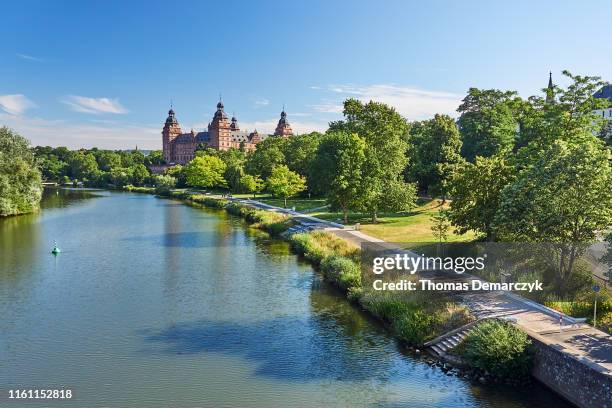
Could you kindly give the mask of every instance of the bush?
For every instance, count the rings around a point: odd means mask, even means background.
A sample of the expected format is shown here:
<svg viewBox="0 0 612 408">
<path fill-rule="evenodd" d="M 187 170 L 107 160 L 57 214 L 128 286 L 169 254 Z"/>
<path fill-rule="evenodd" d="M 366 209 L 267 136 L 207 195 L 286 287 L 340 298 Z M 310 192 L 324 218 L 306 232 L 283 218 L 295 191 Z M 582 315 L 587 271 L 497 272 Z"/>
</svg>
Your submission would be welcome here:
<svg viewBox="0 0 612 408">
<path fill-rule="evenodd" d="M 520 378 L 527 377 L 530 373 L 532 360 L 531 341 L 525 333 L 508 323 L 496 320 L 488 320 L 477 325 L 474 329 L 470 331 L 464 343 L 464 355 L 473 366 L 499 377 L 511 377 Z"/>
<path fill-rule="evenodd" d="M 172 189 L 176 186 L 176 180 L 174 177 L 166 175 L 158 175 L 154 177 L 155 187 L 155 193 L 159 195 L 167 195 L 170 191 Z"/>
<path fill-rule="evenodd" d="M 361 274 L 360 267 L 355 262 L 348 258 L 336 255 L 334 255 L 324 259 L 321 264 L 321 268 L 326 278 L 333 282 L 343 290 L 347 291 L 352 288 L 359 288 L 361 285 Z"/>
<path fill-rule="evenodd" d="M 403 315 L 393 322 L 393 327 L 398 336 L 404 341 L 412 345 L 419 345 L 424 343 L 428 338 L 432 337 L 435 325 L 435 316 L 431 314 L 427 313 L 423 310 L 412 310 Z"/>
</svg>

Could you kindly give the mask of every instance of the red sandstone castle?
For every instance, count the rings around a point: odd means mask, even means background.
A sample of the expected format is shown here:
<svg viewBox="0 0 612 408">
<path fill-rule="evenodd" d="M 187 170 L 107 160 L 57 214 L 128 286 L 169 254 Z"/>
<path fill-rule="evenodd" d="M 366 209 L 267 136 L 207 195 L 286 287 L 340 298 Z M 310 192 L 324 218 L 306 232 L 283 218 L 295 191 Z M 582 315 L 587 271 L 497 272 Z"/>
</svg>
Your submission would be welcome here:
<svg viewBox="0 0 612 408">
<path fill-rule="evenodd" d="M 168 116 L 162 131 L 163 155 L 167 164 L 185 164 L 194 158 L 196 149 L 200 145 L 219 150 L 227 150 L 231 148 L 243 149 L 250 152 L 255 149 L 257 144 L 269 135 L 258 134 L 257 130 L 250 133 L 239 129 L 238 123 L 235 117 L 230 120 L 225 112 L 223 103 L 220 101 L 217 105 L 217 109 L 206 131 L 196 133 L 193 129 L 188 133 L 183 133 L 172 108 L 168 111 Z M 284 109 L 273 136 L 284 137 L 289 137 L 294 134 L 288 120 Z"/>
</svg>

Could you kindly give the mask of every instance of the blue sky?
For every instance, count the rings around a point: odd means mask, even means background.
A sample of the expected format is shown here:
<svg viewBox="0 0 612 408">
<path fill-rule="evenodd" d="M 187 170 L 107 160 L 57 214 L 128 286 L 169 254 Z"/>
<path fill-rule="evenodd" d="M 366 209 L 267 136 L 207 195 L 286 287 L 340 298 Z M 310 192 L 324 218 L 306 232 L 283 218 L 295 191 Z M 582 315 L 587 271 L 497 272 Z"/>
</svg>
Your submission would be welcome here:
<svg viewBox="0 0 612 408">
<path fill-rule="evenodd" d="M 36 144 L 112 148 L 161 148 L 160 132 L 171 99 L 183 129 L 203 129 L 211 117 L 221 92 L 227 112 L 236 114 L 242 128 L 271 132 L 284 103 L 291 123 L 298 132 L 324 129 L 329 121 L 340 117 L 341 101 L 349 96 L 391 103 L 410 120 L 427 118 L 438 112 L 452 114 L 469 86 L 517 90 L 523 96 L 534 94 L 546 85 L 549 69 L 560 82 L 562 69 L 612 80 L 610 2 L 593 0 L 586 5 L 568 1 L 461 1 L 237 1 L 115 1 L 94 2 L 72 1 L 3 1 L 0 29 L 0 124 L 13 127 Z"/>
</svg>

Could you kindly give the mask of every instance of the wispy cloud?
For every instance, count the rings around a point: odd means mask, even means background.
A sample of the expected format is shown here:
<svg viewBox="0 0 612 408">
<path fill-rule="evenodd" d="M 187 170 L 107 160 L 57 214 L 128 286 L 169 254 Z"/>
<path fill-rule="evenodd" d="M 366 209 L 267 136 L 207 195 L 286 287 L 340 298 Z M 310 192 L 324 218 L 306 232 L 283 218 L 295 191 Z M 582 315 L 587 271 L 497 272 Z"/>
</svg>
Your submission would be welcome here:
<svg viewBox="0 0 612 408">
<path fill-rule="evenodd" d="M 45 60 L 41 58 L 33 56 L 26 54 L 17 53 L 16 56 L 22 59 L 35 62 L 45 62 Z"/>
<path fill-rule="evenodd" d="M 71 107 L 70 108 L 75 111 L 85 113 L 100 114 L 104 113 L 123 114 L 129 111 L 121 105 L 118 99 L 112 99 L 103 97 L 101 98 L 96 98 L 73 95 L 70 95 L 60 101 Z"/>
<path fill-rule="evenodd" d="M 257 107 L 264 107 L 269 105 L 270 103 L 269 99 L 261 98 L 260 99 L 256 99 L 253 104 Z"/>
<path fill-rule="evenodd" d="M 25 96 L 21 94 L 12 94 L 8 95 L 0 95 L 0 109 L 12 115 L 20 115 L 28 109 L 36 107 L 36 104 Z"/>
<path fill-rule="evenodd" d="M 449 92 L 424 90 L 418 88 L 389 84 L 365 85 L 349 85 L 332 85 L 324 88 L 329 92 L 342 95 L 336 103 L 327 101 L 317 105 L 311 105 L 314 110 L 321 112 L 337 113 L 342 111 L 341 100 L 348 97 L 353 97 L 366 102 L 371 100 L 385 103 L 395 108 L 404 116 L 410 120 L 420 120 L 429 118 L 438 113 L 456 116 L 456 110 L 462 100 L 462 95 Z"/>
<path fill-rule="evenodd" d="M 317 112 L 326 113 L 342 113 L 343 109 L 343 106 L 341 102 L 332 102 L 326 101 L 328 102 L 323 102 L 319 104 L 313 104 L 308 106 Z"/>
<path fill-rule="evenodd" d="M 137 144 L 139 148 L 150 149 L 161 149 L 160 126 L 134 123 L 108 123 L 74 122 L 63 120 L 51 120 L 34 117 L 17 116 L 5 114 L 0 114 L 0 123 L 13 129 L 31 141 L 32 145 L 66 146 L 71 149 L 96 147 L 108 149 L 119 149 L 132 148 Z"/>
</svg>

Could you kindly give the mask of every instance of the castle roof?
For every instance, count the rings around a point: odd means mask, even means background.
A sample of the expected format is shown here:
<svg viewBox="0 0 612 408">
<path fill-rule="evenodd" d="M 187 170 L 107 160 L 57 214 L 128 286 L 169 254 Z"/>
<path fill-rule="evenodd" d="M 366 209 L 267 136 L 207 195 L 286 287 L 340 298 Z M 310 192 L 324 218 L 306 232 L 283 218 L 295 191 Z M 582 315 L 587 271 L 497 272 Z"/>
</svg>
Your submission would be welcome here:
<svg viewBox="0 0 612 408">
<path fill-rule="evenodd" d="M 603 87 L 593 95 L 595 98 L 602 99 L 608 99 L 612 104 L 612 85 L 607 85 Z"/>
</svg>

